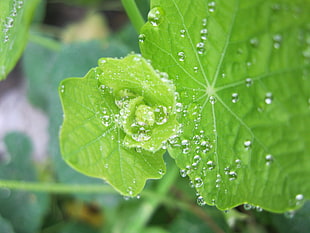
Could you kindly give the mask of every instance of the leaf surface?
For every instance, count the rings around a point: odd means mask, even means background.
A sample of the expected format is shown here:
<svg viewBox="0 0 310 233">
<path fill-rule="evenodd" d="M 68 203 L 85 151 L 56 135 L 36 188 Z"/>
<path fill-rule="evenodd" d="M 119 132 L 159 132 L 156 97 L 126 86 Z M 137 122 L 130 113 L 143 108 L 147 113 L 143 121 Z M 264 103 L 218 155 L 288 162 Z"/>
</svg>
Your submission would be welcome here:
<svg viewBox="0 0 310 233">
<path fill-rule="evenodd" d="M 28 41 L 27 36 L 30 23 L 34 13 L 35 8 L 39 2 L 39 0 L 26 0 L 28 1 L 20 0 L 8 0 L 0 2 L 0 63 L 0 80 L 4 79 L 11 70 L 14 67 L 22 53 L 25 46 Z"/>
<path fill-rule="evenodd" d="M 200 203 L 214 205 L 221 209 L 227 209 L 244 203 L 248 203 L 276 212 L 282 212 L 299 207 L 310 195 L 310 183 L 306 181 L 310 174 L 310 163 L 309 154 L 310 136 L 308 132 L 310 124 L 309 92 L 310 88 L 309 73 L 310 54 L 309 1 L 274 1 L 252 0 L 213 1 L 201 0 L 189 1 L 173 0 L 169 1 L 153 0 L 147 23 L 141 30 L 140 45 L 143 56 L 151 60 L 153 67 L 167 73 L 173 79 L 180 97 L 179 102 L 183 107 L 178 121 L 183 125 L 183 134 L 171 141 L 169 152 L 181 170 L 181 175 L 190 177 L 191 185 L 198 190 Z"/>
<path fill-rule="evenodd" d="M 175 104 L 174 87 L 169 83 L 163 81 L 160 77 L 144 59 L 137 55 L 130 55 L 121 60 L 109 58 L 99 59 L 99 67 L 90 70 L 84 78 L 73 78 L 64 80 L 59 87 L 64 111 L 64 121 L 60 136 L 61 148 L 63 158 L 74 168 L 87 175 L 104 179 L 124 195 L 135 196 L 142 190 L 147 179 L 160 179 L 165 172 L 165 166 L 162 156 L 164 152 L 161 148 L 162 142 L 174 134 L 177 126 L 173 112 Z M 166 122 L 157 124 L 156 109 L 160 106 L 168 109 L 166 114 L 170 117 Z M 162 135 L 157 136 L 160 130 Z"/>
</svg>

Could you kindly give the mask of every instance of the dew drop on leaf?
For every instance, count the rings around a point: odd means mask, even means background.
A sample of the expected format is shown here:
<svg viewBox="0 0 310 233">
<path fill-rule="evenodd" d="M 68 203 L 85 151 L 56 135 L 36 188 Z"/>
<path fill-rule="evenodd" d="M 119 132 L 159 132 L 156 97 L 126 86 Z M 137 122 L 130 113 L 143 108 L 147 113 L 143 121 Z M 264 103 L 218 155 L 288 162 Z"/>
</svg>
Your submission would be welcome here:
<svg viewBox="0 0 310 233">
<path fill-rule="evenodd" d="M 245 210 L 250 210 L 254 207 L 252 205 L 248 204 L 244 204 L 243 206 Z"/>
<path fill-rule="evenodd" d="M 205 51 L 205 46 L 204 48 L 205 44 L 202 42 L 198 42 L 200 43 L 197 43 L 196 47 L 198 54 L 203 54 Z"/>
<path fill-rule="evenodd" d="M 183 29 L 181 29 L 180 32 L 180 36 L 184 38 L 185 36 L 186 31 Z"/>
<path fill-rule="evenodd" d="M 181 51 L 181 52 L 178 53 L 178 57 L 179 61 L 183 61 L 182 62 L 185 60 L 185 53 Z"/>
<path fill-rule="evenodd" d="M 202 187 L 203 183 L 203 181 L 200 177 L 196 177 L 194 180 L 194 185 L 197 189 L 198 188 Z"/>
<path fill-rule="evenodd" d="M 212 1 L 208 3 L 208 9 L 210 13 L 211 11 L 211 13 L 215 11 L 216 3 L 213 1 Z"/>
<path fill-rule="evenodd" d="M 194 68 L 193 68 L 195 73 L 197 73 L 199 68 L 195 66 Z"/>
<path fill-rule="evenodd" d="M 145 41 L 145 35 L 144 34 L 140 34 L 138 37 L 139 42 L 142 43 Z"/>
<path fill-rule="evenodd" d="M 232 103 L 237 103 L 239 99 L 238 93 L 233 93 L 232 96 Z"/>
<path fill-rule="evenodd" d="M 251 146 L 252 142 L 250 140 L 246 140 L 244 143 L 244 148 L 247 150 L 249 150 Z"/>
<path fill-rule="evenodd" d="M 199 206 L 203 206 L 206 205 L 206 202 L 205 202 L 203 197 L 202 196 L 198 196 L 197 199 L 197 203 Z"/>
<path fill-rule="evenodd" d="M 164 13 L 162 8 L 160 7 L 155 7 L 151 9 L 148 14 L 148 20 L 153 26 L 157 26 L 163 21 Z"/>
<path fill-rule="evenodd" d="M 281 45 L 282 40 L 282 36 L 278 34 L 277 34 L 273 36 L 273 40 L 274 44 L 273 42 L 273 46 L 275 49 L 279 49 Z"/>
<path fill-rule="evenodd" d="M 237 173 L 234 171 L 230 171 L 229 173 L 228 171 L 228 176 L 230 181 L 237 179 Z"/>
<path fill-rule="evenodd" d="M 187 176 L 187 171 L 185 169 L 181 169 L 180 172 L 181 177 L 183 177 L 183 178 Z"/>
<path fill-rule="evenodd" d="M 269 93 L 266 93 L 265 98 L 265 103 L 267 104 L 271 104 L 273 100 L 273 96 L 271 92 L 267 92 Z"/>
<path fill-rule="evenodd" d="M 257 38 L 252 38 L 251 40 L 250 38 L 250 43 L 252 47 L 258 47 L 259 41 Z"/>
<path fill-rule="evenodd" d="M 206 28 L 204 28 L 200 30 L 200 34 L 201 40 L 206 40 L 207 39 L 208 31 Z"/>
<path fill-rule="evenodd" d="M 246 78 L 245 82 L 246 86 L 247 87 L 248 87 L 252 86 L 253 82 L 254 81 L 250 78 Z"/>
<path fill-rule="evenodd" d="M 267 166 L 271 165 L 272 161 L 273 163 L 273 156 L 270 154 L 269 154 L 265 156 L 266 165 L 269 165 Z"/>
<path fill-rule="evenodd" d="M 215 166 L 214 162 L 210 160 L 210 161 L 207 162 L 207 166 L 209 170 L 213 170 L 215 167 Z"/>
<path fill-rule="evenodd" d="M 215 104 L 216 102 L 216 98 L 214 96 L 210 96 L 209 98 L 209 102 L 212 104 Z"/>
</svg>

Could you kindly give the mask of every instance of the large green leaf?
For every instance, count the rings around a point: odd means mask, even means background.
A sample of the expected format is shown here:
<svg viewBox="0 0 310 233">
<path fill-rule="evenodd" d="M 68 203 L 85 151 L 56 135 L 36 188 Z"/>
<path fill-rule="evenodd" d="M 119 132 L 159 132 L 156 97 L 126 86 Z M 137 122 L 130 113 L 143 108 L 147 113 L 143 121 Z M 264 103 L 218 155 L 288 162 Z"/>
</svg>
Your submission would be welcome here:
<svg viewBox="0 0 310 233">
<path fill-rule="evenodd" d="M 99 60 L 99 67 L 90 70 L 84 78 L 72 78 L 64 80 L 60 85 L 60 92 L 64 113 L 64 121 L 60 135 L 60 144 L 63 157 L 71 166 L 85 174 L 104 179 L 125 195 L 134 196 L 141 192 L 146 180 L 151 179 L 161 178 L 165 171 L 165 165 L 162 156 L 164 152 L 161 148 L 164 141 L 176 133 L 178 125 L 175 113 L 175 88 L 169 81 L 158 74 L 145 59 L 138 55 L 130 55 L 122 59 L 103 58 Z"/>
<path fill-rule="evenodd" d="M 182 177 L 188 175 L 200 195 L 199 202 L 214 205 L 223 210 L 246 202 L 272 211 L 281 212 L 296 208 L 306 199 L 310 198 L 310 163 L 309 154 L 310 136 L 309 132 L 310 120 L 309 98 L 310 83 L 309 79 L 310 37 L 309 20 L 310 2 L 305 0 L 290 1 L 286 0 L 275 1 L 253 0 L 210 1 L 204 0 L 185 1 L 179 0 L 153 0 L 148 21 L 142 29 L 140 37 L 140 46 L 143 56 L 151 60 L 154 67 L 167 73 L 174 81 L 180 96 L 179 102 L 184 105 L 179 120 L 183 125 L 183 134 L 171 141 L 169 152 L 180 168 Z"/>
<path fill-rule="evenodd" d="M 30 23 L 33 16 L 36 5 L 39 3 L 39 0 L 7 0 L 3 1 L 0 1 L 0 62 L 0 80 L 4 79 L 11 70 L 15 65 L 22 53 L 25 46 L 27 42 L 27 35 Z"/>
</svg>

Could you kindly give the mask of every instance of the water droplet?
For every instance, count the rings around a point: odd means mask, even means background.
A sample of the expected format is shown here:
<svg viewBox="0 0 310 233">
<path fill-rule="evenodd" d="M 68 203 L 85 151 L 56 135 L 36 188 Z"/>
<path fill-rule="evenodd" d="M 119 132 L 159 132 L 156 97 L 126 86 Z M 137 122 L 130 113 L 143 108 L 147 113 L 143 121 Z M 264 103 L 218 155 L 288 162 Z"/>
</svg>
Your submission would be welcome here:
<svg viewBox="0 0 310 233">
<path fill-rule="evenodd" d="M 145 40 L 145 35 L 144 34 L 140 34 L 138 37 L 139 42 L 143 43 Z"/>
<path fill-rule="evenodd" d="M 205 47 L 204 49 L 205 44 L 202 42 L 198 42 L 200 43 L 197 43 L 196 47 L 198 54 L 203 54 L 205 51 Z"/>
<path fill-rule="evenodd" d="M 295 215 L 295 211 L 288 211 L 284 213 L 284 216 L 289 219 L 292 219 Z"/>
<path fill-rule="evenodd" d="M 182 63 L 185 59 L 185 53 L 181 51 L 181 52 L 178 53 L 179 62 L 180 61 L 182 61 Z"/>
<path fill-rule="evenodd" d="M 108 115 L 104 115 L 100 118 L 102 119 L 102 124 L 107 127 L 111 124 L 111 117 Z"/>
<path fill-rule="evenodd" d="M 201 157 L 199 155 L 195 155 L 193 159 L 193 164 L 195 164 L 194 163 L 198 165 L 198 164 L 201 160 Z M 192 166 L 193 166 L 193 165 L 192 165 Z"/>
<path fill-rule="evenodd" d="M 211 13 L 215 11 L 216 3 L 213 1 L 208 3 L 208 9 L 210 13 L 211 11 Z"/>
<path fill-rule="evenodd" d="M 199 69 L 198 67 L 195 67 L 193 68 L 195 73 L 197 73 Z M 309 99 L 309 101 L 310 101 L 310 100 Z"/>
<path fill-rule="evenodd" d="M 64 93 L 65 89 L 65 86 L 63 85 L 61 85 L 60 92 L 63 93 Z"/>
<path fill-rule="evenodd" d="M 198 196 L 197 199 L 197 203 L 199 206 L 203 206 L 206 205 L 206 202 L 205 202 L 203 197 L 202 196 Z"/>
<path fill-rule="evenodd" d="M 237 103 L 239 99 L 238 93 L 233 93 L 232 96 L 232 103 Z"/>
<path fill-rule="evenodd" d="M 265 103 L 267 104 L 271 104 L 273 100 L 273 96 L 271 92 L 267 92 L 269 93 L 266 93 L 265 98 Z"/>
<path fill-rule="evenodd" d="M 240 159 L 236 159 L 235 161 L 236 165 L 237 168 L 241 168 L 241 160 Z"/>
<path fill-rule="evenodd" d="M 206 28 L 204 28 L 200 30 L 200 34 L 201 40 L 206 40 L 207 39 L 208 31 Z"/>
<path fill-rule="evenodd" d="M 214 162 L 210 160 L 210 161 L 207 162 L 207 166 L 209 170 L 213 170 L 215 167 L 215 166 Z"/>
<path fill-rule="evenodd" d="M 258 47 L 259 41 L 257 38 L 253 38 L 251 39 L 250 40 L 250 44 L 254 47 Z"/>
<path fill-rule="evenodd" d="M 244 143 L 244 146 L 246 150 L 249 150 L 251 147 L 252 142 L 250 140 L 246 140 Z"/>
<path fill-rule="evenodd" d="M 250 78 L 246 78 L 245 83 L 246 83 L 246 87 L 250 87 L 253 83 L 253 80 Z"/>
<path fill-rule="evenodd" d="M 164 13 L 162 8 L 160 7 L 155 7 L 151 9 L 148 14 L 148 20 L 153 26 L 157 26 L 160 25 L 160 24 L 163 20 Z"/>
<path fill-rule="evenodd" d="M 209 98 L 209 102 L 212 104 L 215 104 L 216 102 L 216 98 L 214 96 L 210 96 Z"/>
<path fill-rule="evenodd" d="M 255 207 L 257 212 L 262 212 L 263 210 L 263 208 L 259 206 L 257 206 Z"/>
<path fill-rule="evenodd" d="M 229 173 L 228 171 L 228 176 L 230 181 L 237 179 L 237 173 L 234 171 L 230 171 Z"/>
<path fill-rule="evenodd" d="M 265 156 L 266 165 L 269 165 L 267 166 L 271 165 L 272 161 L 273 163 L 273 156 L 270 154 L 269 154 Z"/>
<path fill-rule="evenodd" d="M 208 19 L 204 18 L 202 20 L 202 26 L 205 27 L 207 26 L 207 20 Z"/>
<path fill-rule="evenodd" d="M 297 194 L 295 198 L 296 202 L 296 205 L 300 205 L 303 204 L 304 200 L 304 195 L 302 194 Z"/>
<path fill-rule="evenodd" d="M 134 132 L 131 136 L 134 140 L 140 142 L 147 141 L 151 139 L 151 132 L 146 125 L 140 125 L 135 123 L 131 125 L 133 133 Z"/>
<path fill-rule="evenodd" d="M 100 58 L 98 61 L 98 65 L 100 66 L 104 65 L 107 61 L 106 58 Z"/>
<path fill-rule="evenodd" d="M 138 198 L 138 201 L 141 197 L 141 195 L 139 193 L 136 197 L 137 200 Z"/>
<path fill-rule="evenodd" d="M 8 28 L 9 28 L 13 27 L 14 21 L 14 19 L 10 17 L 6 17 L 6 18 L 4 26 Z"/>
<path fill-rule="evenodd" d="M 250 210 L 254 207 L 252 205 L 248 204 L 244 204 L 243 206 L 245 210 Z"/>
<path fill-rule="evenodd" d="M 159 169 L 158 172 L 161 176 L 162 175 L 165 173 L 164 169 Z"/>
<path fill-rule="evenodd" d="M 180 36 L 184 38 L 185 36 L 186 31 L 183 29 L 181 29 L 180 32 Z"/>
<path fill-rule="evenodd" d="M 277 34 L 273 36 L 273 40 L 274 44 L 273 45 L 275 49 L 279 49 L 281 45 L 282 40 L 282 36 L 278 34 Z"/>
<path fill-rule="evenodd" d="M 200 177 L 196 177 L 198 178 L 195 178 L 194 182 L 194 186 L 197 188 L 198 188 L 202 187 L 203 183 L 203 181 Z"/>
<path fill-rule="evenodd" d="M 164 106 L 159 105 L 161 106 L 157 106 L 154 111 L 155 117 L 155 122 L 157 125 L 161 125 L 166 123 L 168 119 L 168 118 L 167 108 Z"/>
<path fill-rule="evenodd" d="M 17 7 L 18 9 L 22 8 L 22 7 L 24 3 L 25 2 L 21 0 L 16 2 L 17 3 Z"/>
<path fill-rule="evenodd" d="M 177 104 L 176 102 L 176 112 L 182 112 L 183 108 L 183 107 L 182 103 L 178 102 Z"/>
<path fill-rule="evenodd" d="M 181 177 L 183 177 L 183 178 L 187 176 L 187 171 L 185 169 L 181 169 L 180 172 Z"/>
</svg>

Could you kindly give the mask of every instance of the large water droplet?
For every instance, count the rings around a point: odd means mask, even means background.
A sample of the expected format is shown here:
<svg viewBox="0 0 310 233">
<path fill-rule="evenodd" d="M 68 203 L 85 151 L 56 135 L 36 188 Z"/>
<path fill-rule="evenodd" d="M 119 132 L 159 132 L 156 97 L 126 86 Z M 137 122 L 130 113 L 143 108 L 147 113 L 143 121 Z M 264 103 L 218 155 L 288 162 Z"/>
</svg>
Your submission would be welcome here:
<svg viewBox="0 0 310 233">
<path fill-rule="evenodd" d="M 230 181 L 237 179 L 237 173 L 234 171 L 230 171 L 229 173 L 228 171 L 228 176 Z"/>
<path fill-rule="evenodd" d="M 183 177 L 183 178 L 187 176 L 187 171 L 185 169 L 181 169 L 180 172 L 181 177 Z"/>
<path fill-rule="evenodd" d="M 168 119 L 167 108 L 165 106 L 161 106 L 161 105 L 157 107 L 156 107 L 154 111 L 155 115 L 155 122 L 157 125 L 161 125 L 166 123 Z"/>
<path fill-rule="evenodd" d="M 207 162 L 207 166 L 209 170 L 213 170 L 215 167 L 215 166 L 214 162 L 210 160 L 210 161 Z"/>
<path fill-rule="evenodd" d="M 157 26 L 163 21 L 164 13 L 163 9 L 160 7 L 156 7 L 152 8 L 148 14 L 148 20 L 153 26 Z"/>
</svg>

